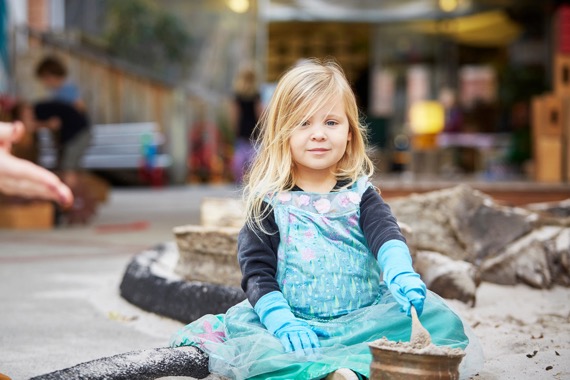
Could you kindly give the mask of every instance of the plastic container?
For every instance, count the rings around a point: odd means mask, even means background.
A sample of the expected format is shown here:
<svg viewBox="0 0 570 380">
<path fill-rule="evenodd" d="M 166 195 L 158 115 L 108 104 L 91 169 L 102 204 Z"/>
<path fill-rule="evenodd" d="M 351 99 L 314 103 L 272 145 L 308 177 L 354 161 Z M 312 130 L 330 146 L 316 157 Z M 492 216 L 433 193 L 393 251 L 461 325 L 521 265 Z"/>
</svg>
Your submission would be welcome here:
<svg viewBox="0 0 570 380">
<path fill-rule="evenodd" d="M 424 352 L 413 353 L 388 347 L 382 347 L 372 342 L 369 346 L 371 350 L 373 357 L 371 368 L 370 380 L 430 380 L 439 379 L 452 380 L 459 379 L 459 366 L 465 354 L 462 350 L 451 350 L 448 354 L 438 353 L 431 354 Z"/>
</svg>

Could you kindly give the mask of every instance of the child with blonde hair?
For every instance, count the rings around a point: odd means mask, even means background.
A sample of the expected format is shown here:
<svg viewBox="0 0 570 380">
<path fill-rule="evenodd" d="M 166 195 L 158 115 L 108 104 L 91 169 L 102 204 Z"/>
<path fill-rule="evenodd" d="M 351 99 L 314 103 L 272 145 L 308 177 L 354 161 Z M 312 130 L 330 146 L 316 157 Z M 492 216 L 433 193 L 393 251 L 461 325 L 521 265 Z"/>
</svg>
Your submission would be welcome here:
<svg viewBox="0 0 570 380">
<path fill-rule="evenodd" d="M 409 250 L 390 209 L 370 182 L 374 167 L 366 154 L 364 127 L 360 124 L 354 95 L 340 67 L 336 63 L 310 60 L 292 68 L 279 81 L 268 108 L 262 117 L 257 156 L 247 178 L 245 193 L 248 219 L 238 238 L 238 259 L 243 274 L 242 287 L 248 299 L 231 308 L 223 315 L 207 315 L 185 327 L 172 338 L 172 346 L 194 345 L 209 354 L 209 371 L 234 379 L 361 379 L 369 376 L 372 357 L 367 343 L 385 337 L 394 341 L 409 341 L 411 330 L 410 307 L 414 306 L 435 344 L 472 349 L 478 345 L 466 335 L 463 322 L 438 296 L 428 291 L 413 267 Z M 466 361 L 477 361 L 477 355 L 468 355 Z"/>
</svg>

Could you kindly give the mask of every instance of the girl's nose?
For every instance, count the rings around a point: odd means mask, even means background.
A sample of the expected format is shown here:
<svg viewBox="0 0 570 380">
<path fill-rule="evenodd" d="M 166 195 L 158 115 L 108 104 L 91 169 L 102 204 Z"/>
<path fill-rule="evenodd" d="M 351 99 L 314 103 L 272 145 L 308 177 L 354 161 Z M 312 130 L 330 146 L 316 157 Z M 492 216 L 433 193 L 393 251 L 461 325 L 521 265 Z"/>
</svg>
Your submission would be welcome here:
<svg viewBox="0 0 570 380">
<path fill-rule="evenodd" d="M 326 139 L 326 135 L 324 132 L 323 128 L 320 126 L 315 126 L 315 127 L 312 134 L 311 135 L 311 140 L 316 141 L 321 141 Z"/>
</svg>

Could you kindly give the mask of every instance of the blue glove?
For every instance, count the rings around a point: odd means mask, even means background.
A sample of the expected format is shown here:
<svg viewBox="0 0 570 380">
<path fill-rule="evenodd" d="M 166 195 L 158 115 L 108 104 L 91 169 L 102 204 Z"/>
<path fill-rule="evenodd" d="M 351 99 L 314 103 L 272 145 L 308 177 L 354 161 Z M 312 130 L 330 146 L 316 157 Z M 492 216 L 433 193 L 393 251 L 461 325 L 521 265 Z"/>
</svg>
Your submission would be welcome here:
<svg viewBox="0 0 570 380">
<path fill-rule="evenodd" d="M 384 276 L 384 280 L 391 292 L 393 296 L 400 305 L 403 312 L 410 316 L 410 305 L 413 304 L 418 314 L 421 315 L 423 308 L 426 295 L 426 286 L 412 267 L 412 262 L 408 247 L 405 243 L 399 240 L 390 240 L 382 245 L 378 254 L 378 260 Z"/>
<path fill-rule="evenodd" d="M 311 327 L 308 323 L 295 317 L 291 311 L 290 307 L 280 291 L 274 291 L 265 295 L 259 299 L 254 308 L 264 326 L 274 335 L 280 340 L 286 352 L 303 351 L 308 355 L 314 354 L 316 348 L 320 347 L 318 336 L 327 336 L 326 332 L 320 329 Z"/>
</svg>

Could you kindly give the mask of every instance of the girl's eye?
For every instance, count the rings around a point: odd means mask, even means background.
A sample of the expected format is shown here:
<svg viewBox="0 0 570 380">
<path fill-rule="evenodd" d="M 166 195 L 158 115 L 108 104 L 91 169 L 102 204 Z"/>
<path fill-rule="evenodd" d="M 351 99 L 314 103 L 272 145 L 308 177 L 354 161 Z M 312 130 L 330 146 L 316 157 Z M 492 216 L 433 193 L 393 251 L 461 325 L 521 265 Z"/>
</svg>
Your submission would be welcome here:
<svg viewBox="0 0 570 380">
<path fill-rule="evenodd" d="M 333 120 L 328 120 L 327 122 L 326 120 L 326 125 L 330 126 L 334 126 L 338 124 L 338 122 Z"/>
<path fill-rule="evenodd" d="M 309 121 L 304 121 L 300 124 L 302 127 L 307 126 L 309 125 Z"/>
</svg>

